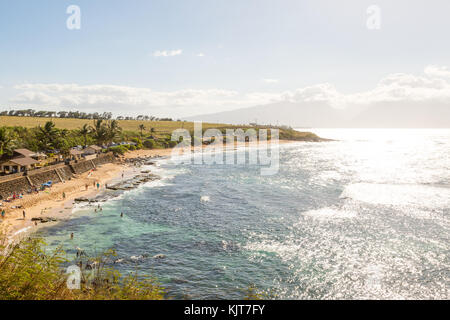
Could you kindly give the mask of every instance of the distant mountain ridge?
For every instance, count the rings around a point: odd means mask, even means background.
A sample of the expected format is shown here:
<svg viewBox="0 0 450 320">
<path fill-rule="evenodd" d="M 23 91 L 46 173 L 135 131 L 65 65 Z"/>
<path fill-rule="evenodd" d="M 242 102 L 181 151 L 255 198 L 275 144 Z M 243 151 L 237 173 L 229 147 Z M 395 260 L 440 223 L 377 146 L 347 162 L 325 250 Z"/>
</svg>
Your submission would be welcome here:
<svg viewBox="0 0 450 320">
<path fill-rule="evenodd" d="M 374 104 L 367 106 L 356 106 L 345 109 L 335 109 L 325 102 L 280 102 L 211 114 L 200 115 L 187 118 L 185 120 L 219 123 L 242 124 L 256 123 L 260 124 L 287 125 L 294 127 L 320 127 L 324 128 L 335 127 L 358 127 L 381 128 L 385 127 L 406 128 L 450 128 L 450 102 L 443 102 L 437 101 L 432 103 L 414 102 L 386 102 Z"/>
</svg>

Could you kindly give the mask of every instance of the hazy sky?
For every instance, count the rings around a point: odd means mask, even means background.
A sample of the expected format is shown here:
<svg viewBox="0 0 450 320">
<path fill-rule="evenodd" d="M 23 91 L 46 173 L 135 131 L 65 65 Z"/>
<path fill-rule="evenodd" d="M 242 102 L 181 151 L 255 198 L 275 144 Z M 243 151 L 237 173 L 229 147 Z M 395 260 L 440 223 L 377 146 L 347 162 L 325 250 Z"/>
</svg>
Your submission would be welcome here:
<svg viewBox="0 0 450 320">
<path fill-rule="evenodd" d="M 408 1 L 355 0 L 341 1 L 259 0 L 114 0 L 58 1 L 0 0 L 0 109 L 27 107 L 38 109 L 76 109 L 86 111 L 111 111 L 117 114 L 143 114 L 175 117 L 222 111 L 283 100 L 325 100 L 335 107 L 345 107 L 350 104 L 393 99 L 450 99 L 450 42 L 448 36 L 450 29 L 450 0 Z M 78 5 L 81 10 L 81 29 L 69 30 L 66 25 L 68 5 Z M 381 11 L 380 29 L 370 30 L 366 20 L 373 15 L 366 11 L 370 5 L 376 5 Z"/>
</svg>

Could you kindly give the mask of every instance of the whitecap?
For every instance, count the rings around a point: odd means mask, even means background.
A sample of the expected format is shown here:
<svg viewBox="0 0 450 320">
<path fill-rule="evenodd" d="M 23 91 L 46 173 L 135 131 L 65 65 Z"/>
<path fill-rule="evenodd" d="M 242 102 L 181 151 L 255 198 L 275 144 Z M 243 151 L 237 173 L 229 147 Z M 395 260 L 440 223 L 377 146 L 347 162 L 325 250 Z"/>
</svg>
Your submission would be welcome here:
<svg viewBox="0 0 450 320">
<path fill-rule="evenodd" d="M 202 196 L 200 200 L 202 201 L 200 202 L 209 202 L 210 201 L 210 197 L 208 196 Z"/>
<path fill-rule="evenodd" d="M 19 230 L 12 235 L 15 236 L 21 233 L 23 233 L 30 229 L 32 227 L 30 226 L 28 227 L 26 227 Z"/>
</svg>

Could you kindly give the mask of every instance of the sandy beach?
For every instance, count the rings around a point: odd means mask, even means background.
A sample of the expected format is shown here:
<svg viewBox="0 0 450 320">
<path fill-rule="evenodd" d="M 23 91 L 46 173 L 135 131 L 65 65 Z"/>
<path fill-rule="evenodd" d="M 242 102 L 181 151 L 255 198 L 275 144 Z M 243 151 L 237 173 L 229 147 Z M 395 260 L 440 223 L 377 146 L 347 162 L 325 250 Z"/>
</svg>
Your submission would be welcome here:
<svg viewBox="0 0 450 320">
<path fill-rule="evenodd" d="M 76 176 L 70 180 L 63 183 L 57 183 L 50 188 L 37 194 L 24 194 L 22 199 L 17 199 L 12 202 L 3 202 L 1 209 L 5 210 L 5 218 L 0 220 L 0 230 L 4 232 L 12 239 L 17 239 L 37 230 L 41 227 L 58 222 L 40 223 L 35 223 L 31 218 L 44 217 L 52 217 L 60 220 L 69 218 L 75 203 L 74 199 L 81 197 L 92 197 L 105 190 L 106 184 L 120 180 L 123 174 L 125 178 L 135 175 L 134 167 L 125 163 L 126 159 L 152 157 L 160 156 L 163 157 L 172 155 L 173 149 L 153 149 L 151 150 L 143 149 L 128 152 L 115 162 L 102 165 L 91 171 Z M 279 144 L 291 143 L 296 141 L 279 140 Z M 256 143 L 245 143 L 245 147 L 258 145 Z M 234 147 L 242 147 L 244 143 L 236 143 Z M 100 188 L 95 187 L 98 182 L 100 184 Z M 26 214 L 25 220 L 23 217 L 23 210 Z M 203 149 L 209 146 L 202 146 Z M 62 197 L 65 193 L 65 199 Z"/>
<path fill-rule="evenodd" d="M 5 210 L 5 218 L 0 220 L 0 229 L 8 234 L 9 237 L 14 238 L 21 237 L 45 225 L 41 223 L 36 224 L 30 219 L 38 217 L 53 217 L 57 219 L 67 218 L 71 213 L 74 203 L 74 199 L 81 197 L 92 197 L 105 189 L 106 184 L 121 178 L 123 173 L 125 178 L 133 173 L 133 167 L 124 163 L 124 159 L 131 158 L 157 156 L 167 156 L 171 154 L 171 149 L 155 149 L 153 150 L 139 150 L 128 152 L 118 161 L 100 166 L 96 169 L 76 176 L 70 180 L 63 183 L 58 183 L 54 185 L 49 189 L 40 192 L 36 194 L 24 194 L 23 198 L 14 200 L 13 202 L 3 202 L 1 209 Z M 100 188 L 95 187 L 98 182 L 100 184 Z M 23 217 L 23 210 L 26 214 L 25 220 Z M 62 197 L 65 193 L 65 199 Z"/>
</svg>

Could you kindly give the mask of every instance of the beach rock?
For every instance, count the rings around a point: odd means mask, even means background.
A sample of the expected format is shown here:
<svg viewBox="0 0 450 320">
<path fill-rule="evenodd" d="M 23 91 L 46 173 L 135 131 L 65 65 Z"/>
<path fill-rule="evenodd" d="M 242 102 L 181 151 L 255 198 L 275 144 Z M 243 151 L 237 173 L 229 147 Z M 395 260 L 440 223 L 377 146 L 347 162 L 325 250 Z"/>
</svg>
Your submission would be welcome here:
<svg viewBox="0 0 450 320">
<path fill-rule="evenodd" d="M 75 198 L 74 201 L 77 202 L 89 202 L 90 200 L 88 198 L 84 197 L 78 197 L 80 198 Z"/>
<path fill-rule="evenodd" d="M 57 221 L 57 219 L 53 217 L 35 217 L 37 218 L 32 218 L 31 221 L 39 221 L 40 223 L 44 223 L 53 222 Z"/>
<path fill-rule="evenodd" d="M 181 284 L 188 283 L 188 281 L 184 279 L 180 279 L 176 278 L 174 280 L 173 278 L 171 282 L 178 284 Z"/>
<path fill-rule="evenodd" d="M 163 254 L 158 254 L 152 257 L 155 259 L 164 259 L 166 256 Z"/>
</svg>

